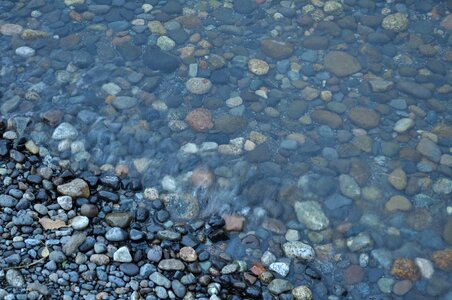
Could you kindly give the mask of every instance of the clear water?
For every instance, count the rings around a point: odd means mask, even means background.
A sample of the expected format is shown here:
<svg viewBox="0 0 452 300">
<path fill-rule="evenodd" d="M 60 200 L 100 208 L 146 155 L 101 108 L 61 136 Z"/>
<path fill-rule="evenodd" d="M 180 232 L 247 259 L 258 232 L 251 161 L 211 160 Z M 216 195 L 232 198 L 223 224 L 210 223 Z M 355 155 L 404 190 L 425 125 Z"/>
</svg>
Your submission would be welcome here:
<svg viewBox="0 0 452 300">
<path fill-rule="evenodd" d="M 67 159 L 74 170 L 100 170 L 113 173 L 127 166 L 127 176 L 140 179 L 144 187 L 157 187 L 162 193 L 193 194 L 201 203 L 200 216 L 237 213 L 246 217 L 245 232 L 253 232 L 264 241 L 253 251 L 246 251 L 240 236 L 234 236 L 228 251 L 238 257 L 247 256 L 250 261 L 257 260 L 267 248 L 277 253 L 276 243 L 285 241 L 273 226 L 298 230 L 302 240 L 327 251 L 316 263 L 331 289 L 334 283 L 346 284 L 346 268 L 362 263 L 363 279 L 348 286 L 354 300 L 381 294 L 376 282 L 382 277 L 390 277 L 390 262 L 399 257 L 432 259 L 432 252 L 450 248 L 450 233 L 444 233 L 451 220 L 451 191 L 439 192 L 433 189 L 438 180 L 451 180 L 450 158 L 432 162 L 430 155 L 415 150 L 423 133 L 430 131 L 443 156 L 449 155 L 452 144 L 450 98 L 451 35 L 442 22 L 448 15 L 449 4 L 444 1 L 342 1 L 343 12 L 326 13 L 322 1 L 212 1 L 73 1 L 78 5 L 56 1 L 35 0 L 30 2 L 0 1 L 1 112 L 18 130 L 49 150 L 49 154 Z M 418 279 L 404 298 L 409 299 L 447 297 L 452 274 L 436 267 L 433 277 Z M 317 201 L 330 223 L 320 231 L 310 230 L 297 219 L 293 204 L 299 201 Z M 326 58 L 334 50 L 340 50 L 357 59 L 360 68 L 342 77 L 335 76 Z M 169 52 L 178 65 L 174 70 L 167 61 L 158 68 L 148 62 L 149 50 L 167 46 L 158 35 L 167 36 L 175 42 Z M 214 127 L 197 133 L 185 121 L 188 113 L 202 107 L 210 111 Z M 378 113 L 378 123 L 365 130 L 348 115 L 354 107 L 363 107 Z M 409 26 L 399 34 L 383 29 L 381 23 L 386 14 L 398 12 L 408 16 Z M 202 167 L 214 174 L 214 182 L 207 188 L 195 188 L 191 182 L 191 172 Z M 192 94 L 186 87 L 187 80 L 193 76 L 211 79 L 212 87 L 203 95 Z M 77 129 L 77 136 L 62 141 L 52 138 L 56 127 L 64 121 Z M 351 175 L 361 193 L 352 200 L 341 188 L 339 175 Z M 361 233 L 370 236 L 372 246 L 352 252 L 345 242 Z M 389 183 L 388 176 L 398 167 L 407 174 L 408 186 L 398 190 Z M 248 62 L 253 57 L 269 63 L 269 73 L 259 76 L 249 71 Z M 288 44 L 270 55 L 261 42 L 268 38 Z M 413 127 L 401 133 L 392 130 L 401 118 L 413 118 Z M 396 194 L 406 198 L 393 212 L 387 201 Z M 293 269 L 288 277 L 298 284 L 307 281 L 306 276 Z M 31 39 L 23 34 L 25 29 L 40 30 L 44 34 Z M 176 185 L 165 192 L 162 182 L 169 175 Z M 25 46 L 34 49 L 34 55 L 18 54 L 16 49 Z M 237 154 L 225 154 L 224 145 L 232 145 Z M 335 113 L 316 117 L 314 112 L 320 110 Z M 322 285 L 316 284 L 315 292 L 322 298 Z M 231 99 L 238 96 L 243 100 L 236 105 Z M 416 86 L 403 86 L 402 82 L 415 82 Z M 121 96 L 133 97 L 121 101 L 115 102 Z M 9 24 L 21 25 L 12 29 Z"/>
</svg>

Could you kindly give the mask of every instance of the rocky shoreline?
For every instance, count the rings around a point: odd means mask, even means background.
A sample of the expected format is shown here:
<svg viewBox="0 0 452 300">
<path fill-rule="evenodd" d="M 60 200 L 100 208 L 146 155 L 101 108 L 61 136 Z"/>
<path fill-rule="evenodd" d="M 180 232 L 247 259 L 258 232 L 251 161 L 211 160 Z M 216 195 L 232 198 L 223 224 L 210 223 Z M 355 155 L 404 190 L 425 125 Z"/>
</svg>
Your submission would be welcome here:
<svg viewBox="0 0 452 300">
<path fill-rule="evenodd" d="M 278 278 L 278 273 L 288 274 L 288 265 L 281 263 L 273 265 L 273 272 L 268 271 L 261 263 L 236 260 L 223 251 L 230 235 L 242 230 L 244 219 L 239 216 L 222 217 L 214 215 L 204 220 L 172 221 L 169 213 L 160 199 L 147 200 L 139 193 L 122 189 L 124 181 L 114 175 L 84 173 L 76 174 L 59 166 L 58 158 L 40 157 L 38 147 L 32 142 L 18 137 L 13 131 L 5 131 L 0 141 L 0 169 L 1 181 L 0 208 L 0 231 L 1 235 L 0 252 L 0 278 L 1 284 L 0 299 L 103 299 L 270 299 L 279 295 L 280 299 L 312 299 L 312 292 L 306 285 L 294 286 L 287 280 Z M 312 247 L 301 242 L 295 241 L 283 244 L 284 254 L 306 268 L 306 264 L 314 260 L 315 253 Z M 319 274 L 311 270 L 312 278 L 319 278 Z M 1 125 L 4 132 L 7 124 L 2 121 Z"/>
</svg>

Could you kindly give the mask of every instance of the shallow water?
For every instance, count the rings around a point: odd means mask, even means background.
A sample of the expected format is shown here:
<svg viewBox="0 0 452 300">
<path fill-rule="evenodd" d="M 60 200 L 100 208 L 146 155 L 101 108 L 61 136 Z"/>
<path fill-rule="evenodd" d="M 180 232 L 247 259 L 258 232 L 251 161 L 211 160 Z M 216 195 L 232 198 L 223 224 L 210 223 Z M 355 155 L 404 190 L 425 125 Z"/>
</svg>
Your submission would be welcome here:
<svg viewBox="0 0 452 300">
<path fill-rule="evenodd" d="M 258 262 L 267 249 L 278 257 L 283 256 L 280 246 L 288 237 L 286 229 L 294 229 L 303 241 L 317 247 L 316 267 L 325 281 L 319 284 L 293 263 L 288 277 L 296 283 L 311 282 L 314 291 L 321 299 L 338 284 L 347 287 L 350 298 L 380 297 L 414 299 L 451 298 L 451 257 L 446 258 L 446 268 L 432 258 L 433 252 L 450 248 L 452 241 L 452 193 L 451 36 L 452 22 L 450 1 L 318 1 L 139 1 L 79 0 L 53 1 L 35 0 L 30 2 L 0 1 L 1 97 L 0 111 L 17 130 L 48 149 L 49 155 L 67 160 L 73 170 L 99 170 L 139 179 L 145 189 L 155 187 L 163 194 L 176 194 L 180 198 L 200 202 L 200 216 L 237 213 L 245 216 L 246 226 L 242 234 L 233 235 L 227 250 L 234 255 Z M 433 275 L 393 277 L 391 267 L 395 258 L 425 258 L 434 268 Z M 197 186 L 196 170 L 209 178 L 205 188 Z M 413 282 L 406 291 L 399 285 L 404 278 Z M 261 241 L 260 245 L 248 244 L 256 235 Z M 207 78 L 196 85 L 189 78 Z M 357 246 L 353 244 L 364 237 L 364 242 Z"/>
</svg>

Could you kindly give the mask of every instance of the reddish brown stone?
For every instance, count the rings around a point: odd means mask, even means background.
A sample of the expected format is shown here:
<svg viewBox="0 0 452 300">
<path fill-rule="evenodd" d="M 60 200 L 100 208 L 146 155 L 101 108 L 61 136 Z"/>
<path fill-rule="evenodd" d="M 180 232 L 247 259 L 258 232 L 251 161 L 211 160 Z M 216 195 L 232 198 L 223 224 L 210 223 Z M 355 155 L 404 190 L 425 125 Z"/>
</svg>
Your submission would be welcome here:
<svg viewBox="0 0 452 300">
<path fill-rule="evenodd" d="M 187 123 L 194 131 L 199 132 L 205 131 L 211 129 L 214 125 L 212 121 L 212 116 L 209 110 L 208 110 L 204 108 L 197 108 L 189 113 L 186 117 L 186 121 Z"/>
<path fill-rule="evenodd" d="M 198 168 L 193 171 L 191 179 L 192 179 L 192 184 L 196 187 L 207 188 L 212 185 L 212 184 L 214 180 L 214 174 L 209 170 L 202 168 Z"/>
<path fill-rule="evenodd" d="M 419 280 L 420 274 L 419 270 L 415 263 L 411 260 L 406 258 L 400 258 L 395 260 L 392 266 L 391 273 L 395 276 L 400 279 L 407 279 L 413 281 Z"/>
<path fill-rule="evenodd" d="M 45 112 L 42 116 L 43 120 L 47 122 L 51 125 L 54 126 L 60 123 L 61 120 L 63 116 L 64 115 L 62 111 L 56 110 L 51 110 L 53 111 L 49 111 Z"/>
<path fill-rule="evenodd" d="M 432 256 L 432 258 L 434 262 L 436 267 L 447 272 L 451 272 L 452 270 L 452 249 L 445 249 L 447 250 L 442 250 L 434 252 Z"/>
<path fill-rule="evenodd" d="M 440 26 L 448 30 L 452 30 L 452 14 L 448 14 L 441 22 Z"/>
<path fill-rule="evenodd" d="M 225 216 L 223 216 L 223 217 L 225 221 L 225 230 L 228 231 L 238 231 L 238 232 L 242 231 L 244 225 L 245 219 L 243 216 L 229 215 Z"/>
<path fill-rule="evenodd" d="M 343 279 L 345 284 L 350 285 L 356 284 L 362 281 L 364 277 L 364 271 L 360 266 L 356 265 L 351 265 L 343 271 Z"/>
<path fill-rule="evenodd" d="M 258 276 L 265 272 L 266 270 L 264 266 L 260 264 L 256 263 L 254 264 L 253 265 L 250 270 L 255 276 Z"/>
</svg>

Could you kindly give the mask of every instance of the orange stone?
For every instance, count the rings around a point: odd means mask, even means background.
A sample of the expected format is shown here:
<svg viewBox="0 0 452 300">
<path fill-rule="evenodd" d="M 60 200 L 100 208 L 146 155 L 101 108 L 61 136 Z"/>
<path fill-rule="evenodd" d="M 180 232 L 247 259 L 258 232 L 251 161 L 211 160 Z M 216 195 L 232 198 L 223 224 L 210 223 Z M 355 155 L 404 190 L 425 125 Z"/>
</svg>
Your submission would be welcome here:
<svg viewBox="0 0 452 300">
<path fill-rule="evenodd" d="M 208 130 L 212 128 L 213 128 L 212 116 L 209 110 L 208 110 L 204 108 L 198 108 L 187 114 L 186 119 L 185 119 L 187 123 L 194 131 L 199 132 Z"/>
<path fill-rule="evenodd" d="M 82 16 L 78 13 L 77 12 L 72 10 L 69 14 L 69 15 L 71 18 L 73 20 L 77 22 L 81 22 L 82 20 Z"/>
<path fill-rule="evenodd" d="M 192 179 L 192 184 L 196 187 L 207 188 L 212 185 L 213 181 L 214 181 L 214 177 L 213 173 L 209 170 L 202 168 L 198 168 L 193 171 L 191 179 Z"/>
<path fill-rule="evenodd" d="M 264 266 L 258 263 L 254 263 L 250 270 L 255 276 L 258 276 L 265 272 L 266 270 Z"/>
<path fill-rule="evenodd" d="M 400 279 L 407 279 L 413 281 L 417 281 L 420 277 L 420 273 L 418 268 L 414 262 L 415 261 L 405 258 L 400 258 L 395 260 L 392 266 L 391 273 L 395 276 Z"/>
<path fill-rule="evenodd" d="M 435 264 L 438 268 L 447 272 L 451 272 L 452 270 L 452 249 L 445 249 L 447 250 L 442 250 L 434 252 L 432 256 L 432 258 Z"/>
<path fill-rule="evenodd" d="M 115 96 L 109 95 L 105 98 L 105 103 L 108 104 L 112 104 L 114 97 Z"/>
<path fill-rule="evenodd" d="M 228 231 L 238 231 L 238 232 L 242 231 L 244 225 L 245 219 L 243 216 L 229 215 L 225 216 L 223 216 L 223 217 L 225 221 L 225 230 Z"/>
</svg>

